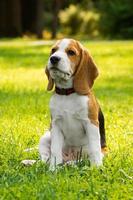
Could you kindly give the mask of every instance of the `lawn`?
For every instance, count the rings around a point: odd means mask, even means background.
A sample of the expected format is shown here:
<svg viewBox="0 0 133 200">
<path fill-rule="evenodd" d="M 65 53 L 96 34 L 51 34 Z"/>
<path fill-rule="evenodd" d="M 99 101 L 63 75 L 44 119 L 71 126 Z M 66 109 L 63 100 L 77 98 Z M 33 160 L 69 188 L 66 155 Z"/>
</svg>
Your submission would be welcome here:
<svg viewBox="0 0 133 200">
<path fill-rule="evenodd" d="M 93 42 L 85 41 L 83 43 L 91 52 L 100 70 L 100 75 L 94 86 L 94 90 L 104 112 L 106 123 L 107 142 L 109 151 L 104 160 L 104 166 L 98 169 L 89 167 L 88 163 L 83 162 L 74 167 L 71 166 L 60 169 L 57 173 L 48 172 L 48 166 L 39 162 L 30 167 L 25 167 L 20 163 L 24 159 L 39 159 L 38 149 L 28 152 L 23 151 L 27 148 L 38 146 L 40 136 L 48 129 L 50 121 L 49 105 L 49 100 L 52 93 L 46 91 L 47 80 L 44 74 L 44 66 L 46 65 L 51 44 L 32 41 L 20 40 L 15 40 L 9 41 L 5 40 L 0 42 L 0 136 L 0 199 L 12 200 L 16 199 L 25 200 L 69 200 L 92 199 L 96 200 L 125 199 L 129 200 L 133 199 L 133 151 L 133 126 L 132 122 L 133 116 L 132 112 L 133 78 L 133 41 L 117 41 Z"/>
</svg>

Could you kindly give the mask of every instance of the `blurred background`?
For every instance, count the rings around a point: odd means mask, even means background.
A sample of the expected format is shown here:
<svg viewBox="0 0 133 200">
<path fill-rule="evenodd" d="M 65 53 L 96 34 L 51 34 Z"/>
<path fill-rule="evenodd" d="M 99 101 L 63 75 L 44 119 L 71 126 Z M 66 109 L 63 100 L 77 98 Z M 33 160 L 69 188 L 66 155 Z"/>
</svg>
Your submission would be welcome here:
<svg viewBox="0 0 133 200">
<path fill-rule="evenodd" d="M 18 37 L 35 37 L 39 38 L 50 39 L 66 37 L 73 37 L 85 39 L 133 39 L 133 0 L 0 0 L 0 37 L 3 38 L 7 37 L 11 38 Z"/>
</svg>

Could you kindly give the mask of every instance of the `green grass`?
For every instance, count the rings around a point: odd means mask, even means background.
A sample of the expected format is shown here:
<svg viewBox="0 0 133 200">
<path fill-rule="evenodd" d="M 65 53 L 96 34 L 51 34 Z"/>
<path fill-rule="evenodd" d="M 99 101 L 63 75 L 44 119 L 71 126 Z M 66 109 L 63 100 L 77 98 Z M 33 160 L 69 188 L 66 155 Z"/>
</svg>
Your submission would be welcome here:
<svg viewBox="0 0 133 200">
<path fill-rule="evenodd" d="M 39 155 L 36 149 L 30 152 L 24 152 L 24 148 L 34 147 L 38 145 L 39 139 L 45 130 L 49 127 L 50 119 L 49 107 L 48 106 L 51 93 L 46 92 L 46 87 L 47 81 L 44 75 L 44 69 L 49 55 L 50 45 L 40 45 L 33 41 L 27 41 L 19 40 L 7 41 L 5 40 L 0 42 L 0 136 L 0 171 L 1 175 L 0 182 L 0 199 L 15 200 L 13 199 L 28 200 L 35 199 L 42 200 L 55 199 L 59 200 L 66 199 L 74 200 L 85 199 L 103 200 L 118 199 L 133 199 L 133 156 L 132 147 L 133 142 L 132 138 L 133 132 L 132 116 L 133 74 L 133 41 L 105 42 L 84 42 L 84 44 L 92 53 L 101 73 L 95 84 L 94 89 L 96 95 L 99 100 L 105 115 L 106 121 L 106 127 L 107 141 L 109 152 L 104 161 L 104 166 L 99 169 L 91 168 L 86 163 L 81 163 L 76 167 L 70 167 L 61 169 L 56 173 L 49 172 L 47 166 L 40 162 L 30 167 L 25 167 L 20 163 L 24 159 L 39 159 Z"/>
</svg>

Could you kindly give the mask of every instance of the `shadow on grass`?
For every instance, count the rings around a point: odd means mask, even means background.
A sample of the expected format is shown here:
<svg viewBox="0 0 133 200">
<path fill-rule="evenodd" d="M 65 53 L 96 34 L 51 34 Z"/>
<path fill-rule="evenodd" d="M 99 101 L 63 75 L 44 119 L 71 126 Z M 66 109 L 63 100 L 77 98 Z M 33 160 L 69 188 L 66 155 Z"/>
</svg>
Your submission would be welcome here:
<svg viewBox="0 0 133 200">
<path fill-rule="evenodd" d="M 9 64 L 9 68 L 10 66 L 10 64 L 14 62 L 14 65 L 12 65 L 12 69 L 13 68 L 21 67 L 21 66 L 25 68 L 32 67 L 34 66 L 36 68 L 42 67 L 43 64 L 47 62 L 48 58 L 49 52 L 49 46 L 25 46 L 21 47 L 0 47 L 0 58 L 4 59 L 5 63 Z M 47 51 L 48 53 L 46 53 Z"/>
<path fill-rule="evenodd" d="M 52 92 L 47 92 L 43 90 L 28 90 L 24 89 L 18 90 L 9 90 L 5 88 L 0 90 L 0 103 L 2 106 L 6 111 L 11 110 L 12 106 L 18 112 L 27 114 L 31 112 L 32 113 L 45 113 L 49 108 L 49 103 L 50 97 L 52 94 Z M 108 100 L 108 104 L 112 103 L 116 105 L 121 104 L 127 104 L 127 102 L 126 101 L 131 99 L 132 95 L 132 87 L 131 85 L 132 79 L 124 76 L 120 76 L 122 77 L 111 78 L 107 80 L 105 80 L 105 84 L 99 86 L 95 88 L 95 92 L 96 96 L 98 99 L 103 101 Z"/>
<path fill-rule="evenodd" d="M 51 94 L 42 90 L 30 91 L 32 90 L 27 91 L 25 90 L 21 91 L 17 90 L 18 91 L 8 90 L 9 91 L 2 89 L 4 90 L 0 90 L 0 99 L 1 115 L 2 117 L 2 113 L 7 113 L 8 115 L 15 116 L 15 113 L 30 114 L 38 113 L 41 114 L 46 114 L 46 111 L 48 111 L 49 107 L 48 107 Z"/>
<path fill-rule="evenodd" d="M 132 86 L 133 78 L 130 76 L 116 76 L 118 77 L 113 77 L 106 79 L 104 79 L 104 83 L 102 83 L 102 86 L 98 84 L 98 83 L 97 81 L 96 86 L 95 90 L 97 95 L 98 93 L 98 96 L 102 97 L 104 94 L 107 98 L 111 98 L 111 102 L 112 101 L 117 101 L 117 96 L 118 98 L 119 96 L 121 97 L 120 101 L 124 100 L 122 99 L 123 95 L 126 99 L 126 97 L 132 97 Z M 112 98 L 112 96 L 116 98 L 116 99 L 112 99 L 111 96 Z"/>
</svg>

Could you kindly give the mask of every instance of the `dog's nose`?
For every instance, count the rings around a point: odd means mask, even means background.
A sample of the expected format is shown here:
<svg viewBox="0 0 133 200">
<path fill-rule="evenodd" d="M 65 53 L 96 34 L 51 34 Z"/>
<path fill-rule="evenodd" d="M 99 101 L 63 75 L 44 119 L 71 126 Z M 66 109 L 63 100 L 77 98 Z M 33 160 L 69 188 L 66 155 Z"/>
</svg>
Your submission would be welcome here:
<svg viewBox="0 0 133 200">
<path fill-rule="evenodd" d="M 57 64 L 60 60 L 61 58 L 57 56 L 53 56 L 50 58 L 50 62 L 53 64 Z"/>
</svg>

